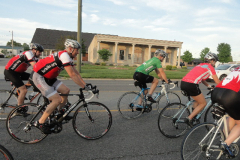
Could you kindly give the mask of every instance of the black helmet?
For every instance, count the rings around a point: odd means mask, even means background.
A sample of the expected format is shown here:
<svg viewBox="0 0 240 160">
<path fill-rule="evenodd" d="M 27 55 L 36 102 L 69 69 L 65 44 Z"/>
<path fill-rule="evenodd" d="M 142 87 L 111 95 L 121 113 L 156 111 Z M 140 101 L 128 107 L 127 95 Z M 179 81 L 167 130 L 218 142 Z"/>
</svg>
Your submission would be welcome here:
<svg viewBox="0 0 240 160">
<path fill-rule="evenodd" d="M 167 55 L 168 54 L 164 51 L 160 49 L 157 49 L 155 52 L 155 56 L 161 56 L 165 58 Z"/>
<path fill-rule="evenodd" d="M 37 50 L 41 52 L 45 51 L 44 50 L 43 46 L 37 43 L 30 43 L 29 48 L 30 46 L 31 51 L 33 49 Z"/>
<path fill-rule="evenodd" d="M 218 56 L 214 53 L 209 52 L 204 56 L 204 60 L 207 61 L 211 60 L 218 61 Z"/>
</svg>

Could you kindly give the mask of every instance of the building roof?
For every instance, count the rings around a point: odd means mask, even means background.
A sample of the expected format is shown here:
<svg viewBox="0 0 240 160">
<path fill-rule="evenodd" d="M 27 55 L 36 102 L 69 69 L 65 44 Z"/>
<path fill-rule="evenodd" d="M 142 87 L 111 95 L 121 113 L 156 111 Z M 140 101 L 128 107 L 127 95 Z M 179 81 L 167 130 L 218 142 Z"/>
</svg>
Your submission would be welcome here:
<svg viewBox="0 0 240 160">
<path fill-rule="evenodd" d="M 33 37 L 31 42 L 38 43 L 42 45 L 45 49 L 53 49 L 57 48 L 55 47 L 58 42 L 59 39 L 63 36 L 72 36 L 77 37 L 77 32 L 71 31 L 56 30 L 48 29 L 36 28 L 36 30 Z M 92 33 L 90 33 L 82 32 L 82 38 L 85 42 L 84 43 L 87 48 L 88 48 L 93 38 L 96 34 Z"/>
<path fill-rule="evenodd" d="M 12 47 L 10 46 L 0 46 L 0 49 L 12 49 Z M 13 49 L 23 49 L 23 47 L 13 47 Z"/>
</svg>

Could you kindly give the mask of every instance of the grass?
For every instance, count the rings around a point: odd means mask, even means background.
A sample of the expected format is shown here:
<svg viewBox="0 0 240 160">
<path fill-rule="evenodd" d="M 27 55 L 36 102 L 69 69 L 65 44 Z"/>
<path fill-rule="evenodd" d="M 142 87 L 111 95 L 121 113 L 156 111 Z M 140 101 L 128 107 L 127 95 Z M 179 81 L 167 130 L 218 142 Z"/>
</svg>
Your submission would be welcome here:
<svg viewBox="0 0 240 160">
<path fill-rule="evenodd" d="M 86 64 L 82 66 L 80 75 L 81 73 L 82 78 L 99 78 L 120 79 L 132 79 L 133 77 L 133 75 L 137 67 L 123 66 L 106 66 L 94 65 Z M 190 71 L 187 69 L 177 69 L 173 70 L 165 70 L 165 74 L 166 73 L 168 79 L 181 79 Z M 65 70 L 60 73 L 61 78 L 62 77 L 63 77 L 70 78 Z M 156 73 L 154 71 L 149 74 L 155 77 L 157 77 Z"/>
</svg>

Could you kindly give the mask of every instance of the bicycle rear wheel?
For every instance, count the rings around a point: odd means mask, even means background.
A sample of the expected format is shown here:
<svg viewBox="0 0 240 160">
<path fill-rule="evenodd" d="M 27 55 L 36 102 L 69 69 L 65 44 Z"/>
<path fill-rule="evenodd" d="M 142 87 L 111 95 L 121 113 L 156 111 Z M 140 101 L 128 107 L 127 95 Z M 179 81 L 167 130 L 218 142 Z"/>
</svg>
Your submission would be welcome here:
<svg viewBox="0 0 240 160">
<path fill-rule="evenodd" d="M 176 93 L 168 91 L 166 96 L 165 94 L 164 94 L 159 97 L 156 101 L 157 101 L 156 106 L 158 112 L 160 113 L 161 112 L 161 108 L 162 109 L 167 105 L 171 103 L 181 103 L 181 101 L 180 97 Z"/>
<path fill-rule="evenodd" d="M 15 109 L 16 107 L 16 106 L 18 103 L 16 95 L 12 94 L 10 98 L 9 97 L 10 95 L 10 91 L 8 90 L 0 90 L 0 120 L 6 120 L 6 119 L 8 115 L 14 107 Z M 8 100 L 7 100 L 8 98 L 10 99 Z"/>
<path fill-rule="evenodd" d="M 203 160 L 207 159 L 216 160 L 216 159 L 221 157 L 222 154 L 220 146 L 222 141 L 224 140 L 224 135 L 221 129 L 219 129 L 218 133 L 217 133 L 215 138 L 213 139 L 213 137 L 216 133 L 217 125 L 212 123 L 204 123 L 194 127 L 186 136 L 183 141 L 181 147 L 181 156 L 183 160 Z M 213 140 L 213 142 L 210 147 L 209 150 L 207 148 L 209 147 L 210 143 Z"/>
<path fill-rule="evenodd" d="M 0 145 L 0 160 L 5 160 L 3 159 L 9 160 L 13 160 L 13 156 L 11 154 L 4 146 Z"/>
<path fill-rule="evenodd" d="M 122 116 L 127 119 L 133 119 L 138 117 L 143 113 L 143 109 L 140 111 L 136 110 L 138 104 L 141 97 L 140 97 L 138 93 L 134 92 L 128 92 L 124 93 L 119 99 L 118 102 L 118 109 Z M 144 99 L 141 104 L 141 106 L 144 106 L 144 101 L 143 103 Z"/>
<path fill-rule="evenodd" d="M 213 119 L 213 114 L 211 112 L 213 105 L 213 103 L 206 111 L 204 117 L 204 122 L 210 122 L 211 123 L 215 121 L 214 117 Z"/>
<path fill-rule="evenodd" d="M 183 119 L 187 117 L 190 113 L 188 109 L 184 109 L 186 110 L 183 113 L 183 109 L 187 107 L 183 104 L 179 103 L 171 103 L 173 104 L 169 104 L 165 107 L 163 109 L 160 113 L 158 119 L 158 127 L 161 133 L 165 136 L 169 138 L 176 138 L 180 136 L 185 133 L 188 128 L 189 128 L 187 124 L 183 122 Z"/>
<path fill-rule="evenodd" d="M 26 103 L 16 108 L 11 111 L 6 121 L 6 124 L 7 130 L 10 136 L 15 140 L 22 143 L 29 144 L 40 142 L 42 140 L 48 135 L 43 133 L 39 129 L 35 127 L 33 123 L 38 120 L 39 120 L 42 115 L 42 113 L 38 114 L 36 118 L 32 121 L 30 121 L 36 114 L 37 113 L 39 109 L 37 104 L 33 103 Z"/>
<path fill-rule="evenodd" d="M 91 102 L 84 104 L 78 108 L 74 114 L 72 122 L 73 128 L 77 134 L 81 137 L 85 139 L 92 140 L 98 139 L 105 135 L 110 129 L 112 124 L 112 115 L 110 111 L 104 104 L 97 102 Z"/>
</svg>

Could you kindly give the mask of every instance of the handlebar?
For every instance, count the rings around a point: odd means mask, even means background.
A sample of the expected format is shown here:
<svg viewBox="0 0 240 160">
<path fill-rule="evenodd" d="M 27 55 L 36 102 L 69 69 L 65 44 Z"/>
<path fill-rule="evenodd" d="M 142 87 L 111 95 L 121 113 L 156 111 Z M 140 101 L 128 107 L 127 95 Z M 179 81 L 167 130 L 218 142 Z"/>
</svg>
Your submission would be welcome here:
<svg viewBox="0 0 240 160">
<path fill-rule="evenodd" d="M 207 89 L 210 91 L 206 94 L 208 95 L 212 93 L 211 92 L 214 90 L 215 86 L 216 85 L 211 85 L 211 87 L 207 87 Z"/>
<path fill-rule="evenodd" d="M 175 88 L 176 84 L 178 88 L 178 81 L 176 81 L 174 82 L 169 79 L 168 80 L 169 84 L 168 82 L 169 86 L 172 85 L 174 85 L 170 88 L 168 89 L 172 89 Z M 167 83 L 163 80 L 162 83 L 161 87 L 162 86 Z"/>
<path fill-rule="evenodd" d="M 84 92 L 82 91 L 86 89 L 85 88 L 81 88 L 79 89 L 80 91 L 80 98 L 83 99 L 84 97 L 85 96 L 89 96 L 87 95 L 92 94 L 89 98 L 85 98 L 86 101 L 88 101 L 93 98 L 93 97 L 95 94 L 98 99 L 99 93 L 99 89 L 98 91 L 97 86 L 92 86 L 92 84 L 88 84 L 90 90 L 86 90 L 87 91 L 88 93 L 87 94 L 83 94 L 83 93 Z"/>
</svg>

